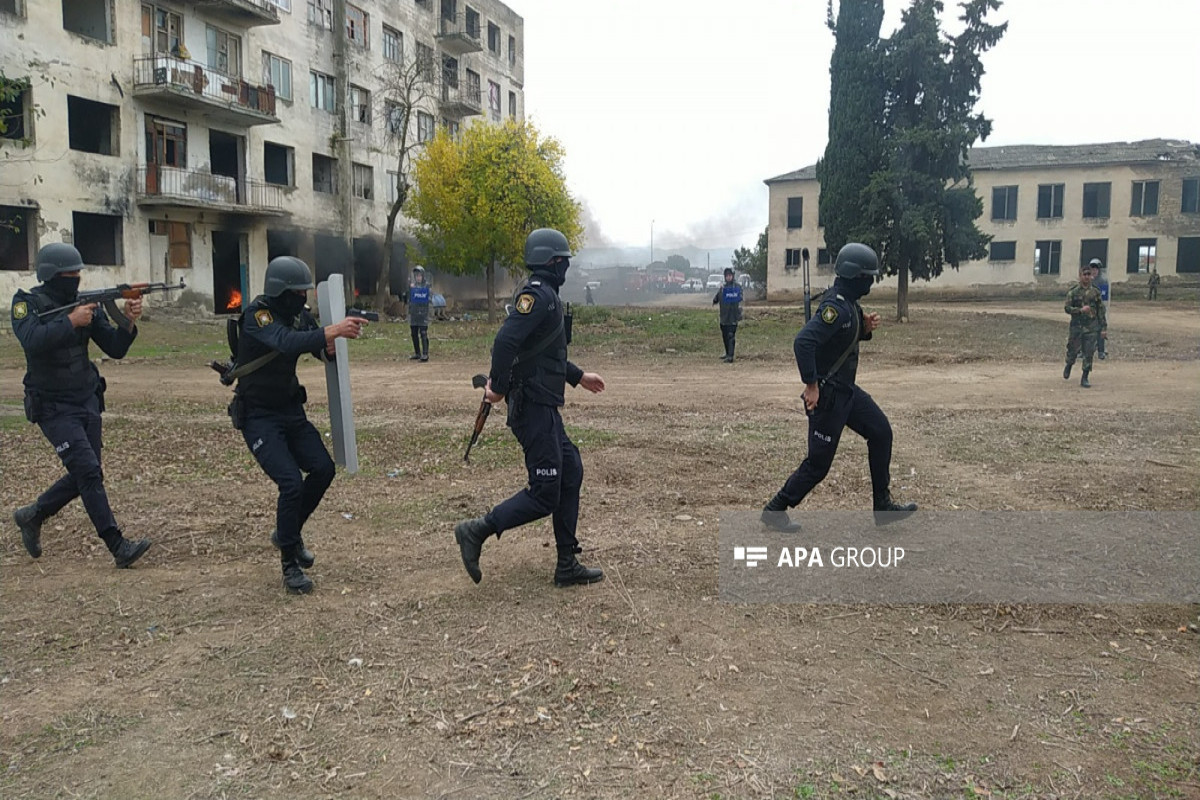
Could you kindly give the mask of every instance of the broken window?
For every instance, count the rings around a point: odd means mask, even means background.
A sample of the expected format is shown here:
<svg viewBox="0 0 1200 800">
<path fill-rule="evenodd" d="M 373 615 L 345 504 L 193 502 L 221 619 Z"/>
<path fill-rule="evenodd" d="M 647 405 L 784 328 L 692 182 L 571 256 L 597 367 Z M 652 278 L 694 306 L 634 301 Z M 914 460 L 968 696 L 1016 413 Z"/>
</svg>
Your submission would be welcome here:
<svg viewBox="0 0 1200 800">
<path fill-rule="evenodd" d="M 1200 213 L 1200 177 L 1193 178 L 1184 178 L 1182 182 L 1182 192 L 1181 213 Z"/>
<path fill-rule="evenodd" d="M 1007 221 L 1016 219 L 1018 190 L 1018 186 L 999 186 L 992 189 L 992 208 L 991 219 L 995 221 Z"/>
<path fill-rule="evenodd" d="M 369 91 L 359 86 L 350 85 L 351 118 L 359 123 L 370 124 L 371 120 L 371 112 L 370 95 Z"/>
<path fill-rule="evenodd" d="M 383 28 L 383 45 L 382 43 L 383 57 L 387 60 L 396 63 L 402 63 L 403 59 L 403 36 L 401 32 L 384 25 Z"/>
<path fill-rule="evenodd" d="M 207 28 L 207 39 L 208 65 L 210 69 L 220 72 L 228 76 L 238 77 L 242 76 L 241 63 L 241 37 L 210 25 Z"/>
<path fill-rule="evenodd" d="M 390 205 L 395 203 L 399 196 L 399 173 L 395 171 L 387 171 L 387 201 Z"/>
<path fill-rule="evenodd" d="M 1061 261 L 1061 240 L 1056 240 L 1036 241 L 1035 246 L 1035 265 L 1038 274 L 1047 275 L 1056 275 L 1060 273 Z"/>
<path fill-rule="evenodd" d="M 166 261 L 169 268 L 176 269 L 190 269 L 192 265 L 192 252 L 190 236 L 190 227 L 187 223 L 174 221 L 160 220 L 149 220 L 149 232 L 151 236 L 166 237 Z M 152 256 L 154 253 L 154 248 L 152 243 Z"/>
<path fill-rule="evenodd" d="M 481 35 L 481 22 L 479 12 L 467 5 L 465 13 L 465 22 L 466 32 L 469 37 L 478 40 Z"/>
<path fill-rule="evenodd" d="M 489 21 L 488 26 L 488 47 L 491 52 L 498 57 L 501 55 L 501 32 L 499 26 Z"/>
<path fill-rule="evenodd" d="M 319 72 L 310 71 L 310 102 L 312 107 L 321 108 L 331 113 L 335 112 L 335 89 L 333 77 Z"/>
<path fill-rule="evenodd" d="M 292 100 L 292 65 L 290 61 L 264 50 L 262 54 L 263 58 L 263 83 L 274 87 L 277 97 L 287 100 Z"/>
<path fill-rule="evenodd" d="M 1132 193 L 1131 216 L 1152 216 L 1158 214 L 1159 181 L 1134 181 L 1132 185 Z"/>
<path fill-rule="evenodd" d="M 23 10 L 21 0 L 0 0 L 0 13 L 6 13 L 19 16 L 23 16 Z"/>
<path fill-rule="evenodd" d="M 68 95 L 68 121 L 69 147 L 74 150 L 105 155 L 114 155 L 118 153 L 119 110 L 117 106 Z"/>
<path fill-rule="evenodd" d="M 1156 252 L 1157 238 L 1147 238 L 1145 239 L 1128 239 L 1127 262 L 1127 273 L 1147 273 L 1152 269 L 1156 268 Z"/>
<path fill-rule="evenodd" d="M 1200 273 L 1200 237 L 1180 237 L 1178 241 L 1178 252 L 1176 266 L 1176 273 Z"/>
<path fill-rule="evenodd" d="M 418 111 L 418 142 L 427 142 L 433 140 L 435 133 L 435 119 L 430 113 Z"/>
<path fill-rule="evenodd" d="M 393 136 L 397 136 L 404 130 L 406 114 L 403 107 L 394 104 L 388 103 L 385 108 L 386 125 L 389 133 Z"/>
<path fill-rule="evenodd" d="M 365 200 L 369 200 L 373 199 L 373 169 L 371 166 L 355 163 L 352 166 L 352 189 L 354 196 Z"/>
<path fill-rule="evenodd" d="M 294 148 L 270 142 L 264 142 L 264 177 L 267 183 L 290 187 L 295 185 L 294 174 Z"/>
<path fill-rule="evenodd" d="M 62 0 L 63 28 L 78 35 L 108 43 L 112 42 L 109 12 L 109 0 Z"/>
<path fill-rule="evenodd" d="M 187 130 L 185 125 L 163 119 L 146 116 L 146 155 L 147 163 L 180 168 L 187 168 Z"/>
<path fill-rule="evenodd" d="M 1110 217 L 1111 193 L 1111 182 L 1085 183 L 1083 187 L 1083 200 L 1082 217 L 1087 218 L 1106 218 Z"/>
<path fill-rule="evenodd" d="M 488 81 L 489 89 L 489 109 L 491 121 L 497 124 L 501 119 L 501 88 L 499 84 L 490 80 Z"/>
<path fill-rule="evenodd" d="M 465 98 L 470 101 L 477 104 L 480 102 L 481 88 L 481 79 L 479 74 L 472 70 L 466 69 L 466 90 Z"/>
<path fill-rule="evenodd" d="M 31 271 L 34 267 L 31 258 L 36 246 L 34 234 L 36 210 L 20 207 L 0 206 L 0 270 L 15 271 Z"/>
<path fill-rule="evenodd" d="M 368 15 L 360 7 L 346 3 L 346 25 L 347 39 L 363 48 L 368 48 Z"/>
<path fill-rule="evenodd" d="M 787 248 L 785 251 L 785 270 L 795 270 L 801 265 L 801 251 L 797 248 Z"/>
<path fill-rule="evenodd" d="M 28 110 L 30 90 L 28 79 L 9 82 L 0 93 L 0 138 L 19 141 L 32 137 L 32 131 L 28 122 Z"/>
<path fill-rule="evenodd" d="M 161 53 L 182 56 L 181 48 L 183 36 L 182 30 L 183 24 L 181 15 L 149 4 L 142 4 L 142 49 L 145 54 Z"/>
<path fill-rule="evenodd" d="M 508 61 L 510 66 L 515 66 L 517 58 L 516 45 L 516 40 L 515 36 L 511 35 L 508 38 Z"/>
<path fill-rule="evenodd" d="M 122 264 L 122 216 L 79 212 L 73 212 L 73 244 L 80 254 L 84 263 L 91 266 L 118 266 Z"/>
<path fill-rule="evenodd" d="M 993 241 L 990 243 L 989 256 L 989 261 L 994 262 L 1015 261 L 1016 257 L 1016 241 Z"/>
<path fill-rule="evenodd" d="M 803 204 L 803 197 L 789 197 L 787 200 L 787 229 L 797 229 L 802 228 Z"/>
<path fill-rule="evenodd" d="M 1080 257 L 1080 266 L 1089 264 L 1092 259 L 1099 259 L 1104 265 L 1108 263 L 1108 239 L 1085 239 L 1081 240 Z"/>
<path fill-rule="evenodd" d="M 416 54 L 417 66 L 420 74 L 427 78 L 433 78 L 434 60 L 434 53 L 432 48 L 425 44 L 418 42 L 416 46 Z"/>
<path fill-rule="evenodd" d="M 459 121 L 445 117 L 442 119 L 442 126 L 452 140 L 458 141 L 460 136 L 461 128 Z"/>
<path fill-rule="evenodd" d="M 329 30 L 333 30 L 332 17 L 332 6 L 333 0 L 308 0 L 308 22 Z"/>
<path fill-rule="evenodd" d="M 511 90 L 508 94 L 509 115 L 512 119 L 517 117 L 517 100 L 516 93 Z"/>
<path fill-rule="evenodd" d="M 313 191 L 334 195 L 338 194 L 337 179 L 337 160 L 313 152 L 312 159 Z"/>
<path fill-rule="evenodd" d="M 1063 200 L 1065 184 L 1044 184 L 1038 186 L 1038 204 L 1037 215 L 1038 219 L 1059 218 L 1063 217 Z"/>
</svg>

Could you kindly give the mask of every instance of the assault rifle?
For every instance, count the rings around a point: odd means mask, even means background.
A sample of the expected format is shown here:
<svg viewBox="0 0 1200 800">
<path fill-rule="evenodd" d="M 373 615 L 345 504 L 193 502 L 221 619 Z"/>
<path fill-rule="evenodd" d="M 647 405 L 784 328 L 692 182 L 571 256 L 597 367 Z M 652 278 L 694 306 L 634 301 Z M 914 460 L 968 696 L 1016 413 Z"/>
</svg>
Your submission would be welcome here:
<svg viewBox="0 0 1200 800">
<path fill-rule="evenodd" d="M 112 321 L 126 331 L 132 331 L 134 324 L 118 308 L 115 302 L 119 298 L 136 299 L 150 293 L 186 289 L 185 281 L 181 280 L 178 284 L 150 283 L 121 284 L 114 287 L 78 292 L 77 298 L 74 302 L 39 313 L 39 318 L 62 312 L 70 312 L 81 305 L 102 304 Z"/>
</svg>

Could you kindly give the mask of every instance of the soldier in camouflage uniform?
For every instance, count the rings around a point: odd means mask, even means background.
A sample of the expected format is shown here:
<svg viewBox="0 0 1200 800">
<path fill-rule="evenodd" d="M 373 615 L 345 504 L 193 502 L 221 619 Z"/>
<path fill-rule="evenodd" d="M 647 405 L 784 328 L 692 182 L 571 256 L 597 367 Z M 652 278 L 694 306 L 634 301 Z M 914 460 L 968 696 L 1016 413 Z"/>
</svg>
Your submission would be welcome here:
<svg viewBox="0 0 1200 800">
<path fill-rule="evenodd" d="M 1101 293 L 1092 283 L 1092 269 L 1088 266 L 1080 266 L 1079 281 L 1069 289 L 1064 308 L 1071 318 L 1063 378 L 1068 379 L 1081 349 L 1083 356 L 1083 371 L 1080 383 L 1082 388 L 1090 388 L 1089 377 L 1098 340 L 1107 336 L 1107 322 Z"/>
</svg>

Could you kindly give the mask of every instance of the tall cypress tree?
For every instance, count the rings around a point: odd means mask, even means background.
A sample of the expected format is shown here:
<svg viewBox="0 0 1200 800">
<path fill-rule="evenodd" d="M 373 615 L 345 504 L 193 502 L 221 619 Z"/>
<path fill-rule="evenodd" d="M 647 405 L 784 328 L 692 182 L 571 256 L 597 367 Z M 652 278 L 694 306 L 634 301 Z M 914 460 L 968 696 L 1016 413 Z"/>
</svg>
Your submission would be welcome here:
<svg viewBox="0 0 1200 800">
<path fill-rule="evenodd" d="M 872 175 L 883 167 L 883 130 L 885 87 L 880 66 L 880 33 L 884 12 L 882 0 L 841 0 L 835 21 L 832 0 L 828 7 L 828 24 L 836 38 L 830 66 L 831 89 L 827 148 L 816 169 L 821 188 L 819 206 L 826 245 L 833 254 L 849 240 L 876 244 L 878 239 L 862 217 L 864 194 Z"/>
</svg>

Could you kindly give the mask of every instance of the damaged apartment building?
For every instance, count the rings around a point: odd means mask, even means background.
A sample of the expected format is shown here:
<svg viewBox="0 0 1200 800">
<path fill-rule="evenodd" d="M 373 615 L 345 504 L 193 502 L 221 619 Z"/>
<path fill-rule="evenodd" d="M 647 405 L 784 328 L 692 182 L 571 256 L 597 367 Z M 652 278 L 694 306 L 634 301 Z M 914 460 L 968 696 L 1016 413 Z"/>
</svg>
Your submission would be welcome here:
<svg viewBox="0 0 1200 800">
<path fill-rule="evenodd" d="M 312 264 L 318 277 L 353 271 L 357 288 L 369 294 L 381 269 L 387 212 L 396 193 L 395 116 L 378 103 L 391 66 L 417 59 L 433 77 L 427 106 L 409 117 L 410 135 L 428 141 L 440 125 L 454 135 L 468 125 L 523 118 L 523 19 L 496 0 L 213 0 L 140 2 L 136 0 L 0 0 L 0 72 L 13 89 L 0 106 L 0 296 L 37 283 L 32 273 L 37 249 L 52 242 L 72 243 L 89 266 L 84 287 L 139 281 L 180 281 L 207 298 L 213 313 L 231 312 L 260 290 L 269 258 L 294 254 Z M 406 286 L 407 253 L 398 224 L 391 285 Z"/>
</svg>

